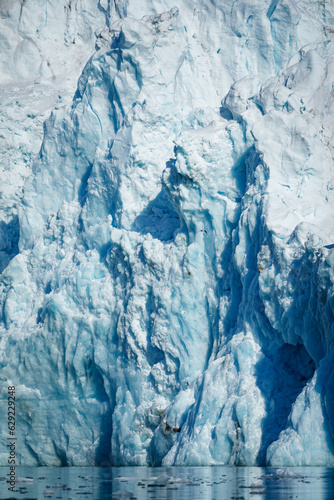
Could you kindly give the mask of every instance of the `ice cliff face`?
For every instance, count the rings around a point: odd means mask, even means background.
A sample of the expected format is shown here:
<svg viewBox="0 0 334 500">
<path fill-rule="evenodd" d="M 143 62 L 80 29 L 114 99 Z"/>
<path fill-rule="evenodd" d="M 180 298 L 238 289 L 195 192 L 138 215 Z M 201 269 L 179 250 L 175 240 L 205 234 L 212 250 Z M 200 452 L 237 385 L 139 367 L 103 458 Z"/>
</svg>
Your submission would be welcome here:
<svg viewBox="0 0 334 500">
<path fill-rule="evenodd" d="M 0 352 L 2 391 L 1 410 L 5 416 L 7 385 L 17 386 L 17 453 L 23 464 L 56 465 L 120 464 L 125 465 L 206 465 L 211 464 L 334 465 L 333 281 L 334 277 L 334 176 L 333 172 L 334 88 L 334 8 L 330 3 L 286 0 L 188 1 L 104 1 L 48 2 L 53 15 L 46 14 L 44 2 L 28 0 L 1 5 L 3 82 L 2 139 L 1 219 Z M 0 463 L 7 464 L 7 428 L 1 427 Z M 25 102 L 18 111 L 13 105 L 16 94 Z"/>
</svg>

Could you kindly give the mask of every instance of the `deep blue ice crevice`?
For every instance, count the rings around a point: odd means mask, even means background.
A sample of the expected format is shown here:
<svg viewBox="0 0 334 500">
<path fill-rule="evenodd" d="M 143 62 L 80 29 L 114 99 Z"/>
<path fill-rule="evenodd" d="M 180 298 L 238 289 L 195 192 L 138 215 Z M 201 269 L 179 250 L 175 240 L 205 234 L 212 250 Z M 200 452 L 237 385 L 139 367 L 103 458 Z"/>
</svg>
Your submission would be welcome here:
<svg viewBox="0 0 334 500">
<path fill-rule="evenodd" d="M 7 266 L 11 259 L 13 259 L 18 253 L 19 230 L 20 232 L 18 217 L 14 216 L 7 223 L 3 221 L 0 222 L 0 275 Z"/>
<path fill-rule="evenodd" d="M 132 229 L 141 233 L 142 234 L 146 234 L 150 233 L 152 237 L 167 242 L 173 239 L 175 232 L 179 229 L 181 224 L 179 215 L 178 214 L 169 200 L 165 190 L 163 188 L 155 199 L 151 201 L 141 214 L 137 216 L 132 226 Z"/>
</svg>

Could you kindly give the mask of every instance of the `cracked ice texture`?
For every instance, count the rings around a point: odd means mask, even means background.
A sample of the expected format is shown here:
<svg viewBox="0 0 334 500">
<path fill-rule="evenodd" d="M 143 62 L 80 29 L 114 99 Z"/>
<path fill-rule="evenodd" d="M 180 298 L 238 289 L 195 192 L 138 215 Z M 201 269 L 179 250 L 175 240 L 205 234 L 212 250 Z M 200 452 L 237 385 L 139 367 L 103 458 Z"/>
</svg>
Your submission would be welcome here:
<svg viewBox="0 0 334 500">
<path fill-rule="evenodd" d="M 45 122 L 40 150 L 24 173 L 24 193 L 21 178 L 11 177 L 11 189 L 7 186 L 3 213 L 16 217 L 13 228 L 8 217 L 2 226 L 3 271 L 1 277 L 1 375 L 4 386 L 17 386 L 19 458 L 23 464 L 65 465 L 111 464 L 134 465 L 170 464 L 201 465 L 216 464 L 333 465 L 333 348 L 333 148 L 333 6 L 324 2 L 262 1 L 152 1 L 48 2 L 55 13 L 44 30 L 45 3 L 28 1 L 1 8 L 6 27 L 20 19 L 14 43 L 9 37 L 2 61 L 7 72 L 2 89 L 8 100 L 12 99 L 7 83 L 18 78 L 35 81 L 42 92 L 58 92 L 57 84 L 51 85 L 43 60 L 49 60 L 60 82 L 74 59 L 82 71 L 76 87 L 68 80 L 65 103 L 49 101 L 42 113 L 52 112 Z M 16 46 L 28 35 L 39 50 L 31 65 L 11 64 Z M 1 461 L 6 462 L 6 429 L 2 429 Z M 28 86 L 25 97 L 32 107 L 39 99 Z M 42 115 L 30 118 L 37 131 Z M 92 53 L 92 33 L 96 28 L 96 51 Z M 30 137 L 23 122 L 23 145 Z M 21 153 L 21 159 L 36 152 L 30 149 Z M 72 48 L 73 36 L 82 48 Z"/>
</svg>

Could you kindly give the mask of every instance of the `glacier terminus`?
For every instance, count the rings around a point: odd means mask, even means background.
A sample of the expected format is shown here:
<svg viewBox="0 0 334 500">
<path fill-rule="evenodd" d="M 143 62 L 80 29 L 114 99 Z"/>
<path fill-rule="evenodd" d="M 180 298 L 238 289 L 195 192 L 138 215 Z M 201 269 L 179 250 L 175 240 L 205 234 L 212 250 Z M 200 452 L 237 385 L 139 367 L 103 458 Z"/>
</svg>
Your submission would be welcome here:
<svg viewBox="0 0 334 500">
<path fill-rule="evenodd" d="M 0 4 L 0 444 L 0 465 L 7 465 L 7 388 L 16 386 L 16 455 L 22 465 L 75 466 L 208 465 L 334 466 L 334 3 L 327 0 L 3 0 Z"/>
</svg>

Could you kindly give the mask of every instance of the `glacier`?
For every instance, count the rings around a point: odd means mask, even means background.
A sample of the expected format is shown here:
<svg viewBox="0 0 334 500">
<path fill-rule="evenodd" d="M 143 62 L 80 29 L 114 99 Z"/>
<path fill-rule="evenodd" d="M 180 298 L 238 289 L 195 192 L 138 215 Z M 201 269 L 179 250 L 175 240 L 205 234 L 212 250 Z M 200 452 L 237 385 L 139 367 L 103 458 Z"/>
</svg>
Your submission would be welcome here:
<svg viewBox="0 0 334 500">
<path fill-rule="evenodd" d="M 330 2 L 305 0 L 161 0 L 50 0 L 2 1 L 0 8 L 1 79 L 0 298 L 1 423 L 7 421 L 7 386 L 16 386 L 17 460 L 23 465 L 269 465 L 273 466 L 334 465 L 334 227 L 333 218 L 334 196 L 334 7 Z M 7 426 L 0 426 L 0 465 L 7 465 Z"/>
</svg>

